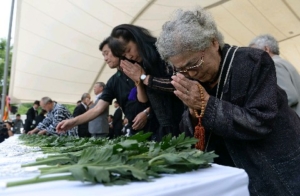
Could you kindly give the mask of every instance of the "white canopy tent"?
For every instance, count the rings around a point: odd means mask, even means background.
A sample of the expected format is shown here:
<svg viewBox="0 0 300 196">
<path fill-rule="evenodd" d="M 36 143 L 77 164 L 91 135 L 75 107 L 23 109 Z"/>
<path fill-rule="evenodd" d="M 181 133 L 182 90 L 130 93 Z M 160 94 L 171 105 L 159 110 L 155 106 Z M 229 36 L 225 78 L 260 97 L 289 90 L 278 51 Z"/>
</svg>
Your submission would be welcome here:
<svg viewBox="0 0 300 196">
<path fill-rule="evenodd" d="M 14 49 L 9 93 L 12 103 L 31 102 L 44 96 L 48 96 L 61 103 L 75 103 L 84 92 L 92 92 L 93 84 L 97 81 L 105 82 L 116 72 L 107 67 L 98 48 L 101 41 L 108 36 L 114 26 L 124 23 L 129 23 L 145 27 L 150 30 L 156 37 L 160 33 L 162 24 L 167 21 L 174 10 L 180 8 L 186 9 L 199 5 L 210 10 L 218 25 L 219 29 L 223 34 L 227 43 L 240 46 L 247 46 L 255 36 L 265 33 L 273 34 L 280 43 L 281 56 L 291 62 L 300 72 L 300 0 L 294 0 L 161 0 L 29 0 L 17 0 L 17 14 L 14 40 Z"/>
</svg>

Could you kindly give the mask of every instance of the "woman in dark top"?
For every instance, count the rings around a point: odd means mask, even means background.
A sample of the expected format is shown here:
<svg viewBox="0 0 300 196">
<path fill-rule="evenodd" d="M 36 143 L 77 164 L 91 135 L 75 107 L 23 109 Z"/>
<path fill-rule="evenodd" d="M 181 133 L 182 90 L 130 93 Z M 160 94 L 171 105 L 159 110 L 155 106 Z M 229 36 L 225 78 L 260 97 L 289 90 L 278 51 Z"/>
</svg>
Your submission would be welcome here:
<svg viewBox="0 0 300 196">
<path fill-rule="evenodd" d="M 174 88 L 170 83 L 173 72 L 173 69 L 160 58 L 155 46 L 156 39 L 149 32 L 149 31 L 141 27 L 127 24 L 123 24 L 115 27 L 112 31 L 111 36 L 119 40 L 122 44 L 123 48 L 115 50 L 123 50 L 122 56 L 123 55 L 129 60 L 122 60 L 120 65 L 123 69 L 124 73 L 134 81 L 137 87 L 139 94 L 141 89 L 145 88 L 147 96 L 150 102 L 153 111 L 159 124 L 159 128 L 157 137 L 159 141 L 166 134 L 178 135 L 179 131 L 179 124 L 183 110 L 183 104 L 173 93 Z M 112 47 L 112 51 L 120 54 L 120 52 L 116 52 Z M 147 99 L 143 100 L 138 101 L 147 101 Z"/>
<path fill-rule="evenodd" d="M 277 85 L 274 62 L 265 51 L 250 48 L 230 46 L 224 43 L 223 38 L 210 14 L 202 8 L 192 11 L 177 10 L 171 21 L 166 22 L 156 44 L 161 57 L 173 64 L 179 74 L 172 77 L 172 83 L 176 89 L 175 94 L 190 108 L 183 113 L 182 129 L 188 135 L 194 135 L 201 140 L 199 146 L 209 150 L 219 149 L 219 156 L 223 158 L 221 164 L 232 164 L 237 167 L 245 169 L 250 179 L 249 188 L 250 194 L 263 196 L 278 195 L 300 195 L 300 118 L 288 105 L 286 93 Z"/>
<path fill-rule="evenodd" d="M 47 112 L 46 110 L 41 110 L 41 111 L 37 117 L 36 117 L 34 121 L 36 123 L 33 124 L 31 129 L 35 129 L 38 124 L 43 121 Z"/>
</svg>

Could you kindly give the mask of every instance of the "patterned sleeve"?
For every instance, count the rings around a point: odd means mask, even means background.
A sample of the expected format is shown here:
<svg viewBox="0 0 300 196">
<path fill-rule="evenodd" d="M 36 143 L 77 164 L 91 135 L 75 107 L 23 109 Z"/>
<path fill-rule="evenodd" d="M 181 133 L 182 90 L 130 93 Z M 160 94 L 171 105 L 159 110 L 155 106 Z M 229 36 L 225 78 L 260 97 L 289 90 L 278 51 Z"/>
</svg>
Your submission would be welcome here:
<svg viewBox="0 0 300 196">
<path fill-rule="evenodd" d="M 51 123 L 52 121 L 48 115 L 43 121 L 38 124 L 36 128 L 40 131 L 43 130 L 47 130 L 47 128 Z"/>
<path fill-rule="evenodd" d="M 167 63 L 165 63 L 165 68 L 166 66 L 165 73 L 165 77 L 155 77 L 150 75 L 148 82 L 148 87 L 156 90 L 160 90 L 166 92 L 174 92 L 175 88 L 174 87 L 171 83 L 172 79 L 171 80 L 171 76 L 175 74 L 174 67 Z"/>
<path fill-rule="evenodd" d="M 69 119 L 71 116 L 70 112 L 66 109 L 64 107 L 60 106 L 60 107 L 55 108 L 55 111 L 53 111 L 52 123 L 46 128 L 48 134 L 54 135 L 58 134 L 56 132 L 56 127 L 59 123 L 60 122 L 64 120 Z"/>
<path fill-rule="evenodd" d="M 150 76 L 149 79 L 148 83 L 148 87 L 153 89 L 158 90 L 169 92 L 174 92 L 175 88 L 174 87 L 171 83 L 172 80 L 171 77 L 166 78 L 156 77 Z"/>
</svg>

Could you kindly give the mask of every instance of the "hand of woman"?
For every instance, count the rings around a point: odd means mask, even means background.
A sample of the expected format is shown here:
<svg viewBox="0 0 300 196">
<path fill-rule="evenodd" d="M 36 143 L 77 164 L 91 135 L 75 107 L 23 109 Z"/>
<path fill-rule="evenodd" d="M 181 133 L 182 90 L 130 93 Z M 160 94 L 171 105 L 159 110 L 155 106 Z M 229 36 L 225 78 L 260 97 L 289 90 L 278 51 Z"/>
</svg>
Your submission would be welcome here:
<svg viewBox="0 0 300 196">
<path fill-rule="evenodd" d="M 141 66 L 137 63 L 134 63 L 134 64 L 126 60 L 121 60 L 121 61 L 120 65 L 123 70 L 124 73 L 135 82 L 138 82 L 140 80 L 140 76 L 144 73 L 145 73 L 145 72 Z"/>
<path fill-rule="evenodd" d="M 132 122 L 133 122 L 132 128 L 135 130 L 137 130 L 141 129 L 146 125 L 147 121 L 147 114 L 144 112 L 140 112 L 134 119 Z"/>
<path fill-rule="evenodd" d="M 197 81 L 193 81 L 188 79 L 183 75 L 179 73 L 177 75 L 173 76 L 172 77 L 173 81 L 171 82 L 173 86 L 174 86 L 176 90 L 174 92 L 177 97 L 183 101 L 185 105 L 186 105 L 190 108 L 198 110 L 201 110 L 201 102 L 200 93 L 198 85 L 199 84 Z M 204 104 L 206 105 L 208 100 L 209 100 L 210 95 L 206 92 L 204 88 L 203 87 L 204 100 Z"/>
</svg>

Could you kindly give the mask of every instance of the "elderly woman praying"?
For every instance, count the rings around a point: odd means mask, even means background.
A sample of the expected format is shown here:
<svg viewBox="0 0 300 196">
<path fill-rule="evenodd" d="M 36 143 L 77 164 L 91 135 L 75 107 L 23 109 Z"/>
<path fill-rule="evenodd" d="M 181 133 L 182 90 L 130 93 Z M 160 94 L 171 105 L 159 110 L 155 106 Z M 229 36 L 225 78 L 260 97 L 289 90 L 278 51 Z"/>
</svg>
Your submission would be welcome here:
<svg viewBox="0 0 300 196">
<path fill-rule="evenodd" d="M 251 195 L 300 195 L 300 120 L 296 113 L 289 108 L 286 93 L 277 86 L 274 63 L 266 52 L 252 48 L 231 46 L 224 43 L 223 37 L 209 13 L 203 9 L 197 8 L 196 10 L 190 11 L 177 10 L 171 20 L 165 23 L 156 44 L 161 57 L 175 67 L 177 74 L 172 77 L 172 83 L 176 89 L 174 92 L 188 107 L 183 116 L 180 129 L 188 135 L 193 135 L 199 139 L 196 147 L 202 150 L 215 150 L 220 157 L 216 161 L 217 163 L 245 169 L 250 178 L 249 189 Z"/>
</svg>

